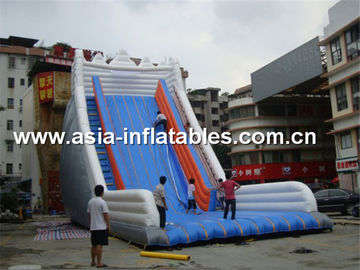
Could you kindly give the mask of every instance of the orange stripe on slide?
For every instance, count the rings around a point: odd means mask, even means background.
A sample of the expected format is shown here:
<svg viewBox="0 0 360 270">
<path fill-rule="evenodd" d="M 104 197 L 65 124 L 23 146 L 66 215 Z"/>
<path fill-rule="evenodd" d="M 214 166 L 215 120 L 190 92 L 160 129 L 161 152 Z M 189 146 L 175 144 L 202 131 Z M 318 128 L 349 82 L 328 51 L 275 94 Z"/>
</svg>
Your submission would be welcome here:
<svg viewBox="0 0 360 270">
<path fill-rule="evenodd" d="M 187 147 L 183 147 L 187 145 L 174 145 L 175 152 L 177 153 L 180 162 L 184 170 L 185 174 L 188 179 L 192 178 L 197 179 L 202 179 L 200 174 L 200 178 L 196 177 L 196 172 L 187 157 L 192 157 L 190 151 L 186 152 Z M 175 121 L 175 119 L 171 111 L 169 110 L 170 106 L 162 89 L 157 97 L 158 101 L 159 107 L 168 118 L 168 125 L 170 129 L 172 126 L 175 132 L 179 132 L 180 131 Z M 195 181 L 195 186 L 196 184 L 197 191 L 195 195 L 197 202 L 202 209 L 208 209 L 209 200 L 207 200 L 207 193 L 204 193 L 203 187 L 201 187 L 201 182 Z"/>
<path fill-rule="evenodd" d="M 122 180 L 121 175 L 118 168 L 112 149 L 110 144 L 106 144 L 105 146 L 109 159 L 110 164 L 114 178 L 117 189 L 125 189 L 125 187 Z M 93 82 L 93 90 L 95 97 L 96 104 L 101 124 L 102 130 L 102 134 L 106 133 L 106 129 L 104 124 L 103 122 L 103 118 L 98 101 L 98 97 L 95 88 L 94 83 Z M 110 118 L 110 114 L 108 110 L 107 106 L 105 106 L 108 113 Z M 100 81 L 102 95 L 103 91 L 102 86 Z"/>
<path fill-rule="evenodd" d="M 174 149 L 178 157 L 180 163 L 188 180 L 191 178 L 195 179 L 196 192 L 195 197 L 198 204 L 200 208 L 206 211 L 208 210 L 209 203 L 210 199 L 210 190 L 205 184 L 198 167 L 192 155 L 190 150 L 186 144 L 175 144 Z M 173 129 L 175 133 L 181 132 L 176 122 L 174 114 L 172 112 L 171 107 L 168 101 L 160 81 L 159 81 L 155 95 L 155 99 L 160 110 L 166 117 L 168 122 L 168 129 L 174 128 Z M 175 134 L 174 139 L 176 140 L 177 136 Z"/>
</svg>

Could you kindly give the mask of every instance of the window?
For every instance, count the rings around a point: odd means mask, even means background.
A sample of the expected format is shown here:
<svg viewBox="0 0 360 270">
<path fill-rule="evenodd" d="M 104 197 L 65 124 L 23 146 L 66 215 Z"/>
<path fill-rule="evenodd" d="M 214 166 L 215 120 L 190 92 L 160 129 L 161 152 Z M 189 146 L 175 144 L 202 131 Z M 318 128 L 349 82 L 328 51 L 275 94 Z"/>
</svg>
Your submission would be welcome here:
<svg viewBox="0 0 360 270">
<path fill-rule="evenodd" d="M 352 148 L 352 140 L 350 131 L 349 131 L 347 132 L 346 132 L 340 135 L 341 145 L 341 149 L 345 149 Z"/>
<path fill-rule="evenodd" d="M 211 110 L 212 114 L 218 114 L 219 112 L 218 108 L 212 108 Z"/>
<path fill-rule="evenodd" d="M 203 118 L 201 114 L 195 114 L 196 117 L 198 121 L 202 121 L 202 117 Z"/>
<path fill-rule="evenodd" d="M 348 60 L 352 60 L 359 56 L 360 54 L 360 40 L 359 35 L 360 37 L 359 23 L 358 23 L 352 27 L 347 31 L 345 33 L 345 40 L 346 44 L 347 56 Z"/>
<path fill-rule="evenodd" d="M 228 121 L 228 115 L 226 114 L 222 115 L 220 115 L 220 120 L 221 122 L 225 122 Z"/>
<path fill-rule="evenodd" d="M 340 111 L 345 109 L 348 108 L 348 105 L 346 91 L 345 85 L 344 83 L 335 87 L 337 102 L 337 110 Z"/>
<path fill-rule="evenodd" d="M 315 192 L 315 197 L 318 198 L 324 198 L 328 197 L 328 191 L 326 190 L 322 190 L 324 191 L 320 191 L 316 193 Z"/>
<path fill-rule="evenodd" d="M 13 152 L 13 142 L 11 141 L 12 142 L 7 142 L 7 151 L 9 152 Z"/>
<path fill-rule="evenodd" d="M 204 103 L 200 101 L 192 101 L 191 103 L 192 107 L 202 108 L 203 110 L 204 106 Z"/>
<path fill-rule="evenodd" d="M 22 164 L 20 162 L 18 166 L 19 167 L 19 171 L 21 171 L 22 167 Z"/>
<path fill-rule="evenodd" d="M 30 87 L 32 83 L 32 80 L 30 79 L 28 79 L 28 87 Z"/>
<path fill-rule="evenodd" d="M 264 116 L 285 116 L 285 107 L 281 105 L 262 105 L 260 106 L 259 107 L 259 115 Z"/>
<path fill-rule="evenodd" d="M 37 59 L 35 58 L 37 57 L 29 57 L 28 60 L 28 69 L 31 70 Z"/>
<path fill-rule="evenodd" d="M 15 86 L 15 79 L 10 77 L 8 79 L 8 88 L 14 88 Z"/>
<path fill-rule="evenodd" d="M 11 131 L 12 129 L 13 131 L 13 120 L 7 120 L 7 130 Z"/>
<path fill-rule="evenodd" d="M 330 189 L 329 192 L 329 196 L 332 197 L 343 197 L 347 195 L 346 193 L 340 190 L 336 189 Z"/>
<path fill-rule="evenodd" d="M 218 92 L 216 91 L 211 91 L 211 101 L 213 102 L 217 102 L 218 100 Z"/>
<path fill-rule="evenodd" d="M 330 46 L 332 59 L 332 64 L 334 65 L 342 61 L 342 56 L 341 51 L 340 42 L 339 38 L 337 38 L 330 42 Z"/>
<path fill-rule="evenodd" d="M 272 153 L 273 152 L 263 152 L 262 155 L 262 162 L 265 163 L 271 163 L 273 162 Z"/>
<path fill-rule="evenodd" d="M 12 98 L 8 98 L 7 104 L 7 108 L 9 109 L 13 109 L 14 107 L 14 99 Z"/>
<path fill-rule="evenodd" d="M 287 108 L 287 115 L 290 116 L 296 116 L 297 114 L 297 109 L 296 105 L 288 105 Z"/>
<path fill-rule="evenodd" d="M 219 121 L 217 120 L 213 120 L 212 123 L 212 125 L 217 127 L 218 125 L 219 127 Z"/>
<path fill-rule="evenodd" d="M 11 163 L 7 163 L 6 166 L 6 174 L 12 174 L 13 172 L 13 164 Z"/>
<path fill-rule="evenodd" d="M 21 64 L 24 65 L 25 65 L 26 61 L 26 59 L 27 58 L 23 57 L 21 59 Z"/>
<path fill-rule="evenodd" d="M 23 104 L 23 100 L 21 98 L 19 101 L 19 105 L 22 106 Z"/>
<path fill-rule="evenodd" d="M 292 153 L 293 162 L 300 162 L 301 160 L 301 154 L 300 150 L 293 150 Z"/>
<path fill-rule="evenodd" d="M 220 103 L 220 109 L 226 109 L 228 106 L 228 102 L 224 102 Z"/>
<path fill-rule="evenodd" d="M 360 110 L 360 92 L 359 88 L 360 80 L 360 76 L 356 76 L 358 77 L 353 78 L 350 80 L 351 84 L 352 93 L 353 99 L 353 110 L 355 111 Z"/>
<path fill-rule="evenodd" d="M 19 127 L 22 127 L 22 120 L 19 120 Z"/>
<path fill-rule="evenodd" d="M 10 69 L 13 68 L 11 69 L 15 68 L 15 57 L 9 57 L 9 69 Z"/>
<path fill-rule="evenodd" d="M 22 78 L 20 80 L 20 85 L 23 86 L 25 85 L 25 80 L 26 79 Z"/>
<path fill-rule="evenodd" d="M 255 107 L 253 106 L 244 106 L 246 107 L 242 107 L 234 109 L 229 112 L 229 115 L 230 119 L 234 119 L 248 117 L 255 116 Z"/>
</svg>

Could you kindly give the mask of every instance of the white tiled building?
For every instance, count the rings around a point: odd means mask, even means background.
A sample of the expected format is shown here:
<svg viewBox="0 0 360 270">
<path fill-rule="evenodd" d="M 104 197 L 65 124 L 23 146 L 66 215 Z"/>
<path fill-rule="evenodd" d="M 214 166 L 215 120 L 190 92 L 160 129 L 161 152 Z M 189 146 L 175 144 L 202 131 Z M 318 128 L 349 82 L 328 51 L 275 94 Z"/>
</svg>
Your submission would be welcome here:
<svg viewBox="0 0 360 270">
<path fill-rule="evenodd" d="M 7 39 L 3 38 L 0 39 L 0 179 L 2 182 L 22 179 L 22 150 L 20 145 L 16 145 L 14 141 L 13 132 L 18 132 L 22 130 L 23 122 L 23 96 L 30 84 L 27 74 L 37 59 L 44 56 L 44 50 L 32 46 L 39 40 L 11 36 Z"/>
<path fill-rule="evenodd" d="M 360 99 L 359 82 L 360 36 L 359 23 L 360 19 L 359 15 L 360 5 L 359 1 L 343 1 L 339 2 L 329 9 L 329 23 L 324 29 L 324 36 L 319 45 L 326 46 L 327 64 L 328 70 L 324 77 L 328 77 L 329 85 L 325 88 L 330 90 L 332 113 L 332 118 L 326 121 L 333 124 L 332 132 L 327 133 L 334 136 L 336 147 L 336 167 L 339 177 L 340 187 L 352 190 L 359 190 L 360 183 L 359 166 L 359 161 L 360 153 L 359 149 L 360 131 Z"/>
<path fill-rule="evenodd" d="M 226 110 L 228 106 L 228 96 L 224 95 L 219 95 L 220 88 L 209 87 L 204 89 L 196 89 L 188 93 L 187 95 L 199 123 L 202 128 L 207 128 L 207 132 L 215 132 L 220 133 L 226 131 L 226 121 L 228 120 L 228 116 Z"/>
</svg>

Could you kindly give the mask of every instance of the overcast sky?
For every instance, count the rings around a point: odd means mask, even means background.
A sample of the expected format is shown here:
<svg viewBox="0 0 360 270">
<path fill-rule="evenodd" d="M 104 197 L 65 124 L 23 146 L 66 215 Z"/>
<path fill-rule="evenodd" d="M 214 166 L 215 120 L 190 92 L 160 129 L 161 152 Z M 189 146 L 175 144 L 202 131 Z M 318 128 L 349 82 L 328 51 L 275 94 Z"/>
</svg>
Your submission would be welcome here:
<svg viewBox="0 0 360 270">
<path fill-rule="evenodd" d="M 0 37 L 6 38 L 12 35 L 44 40 L 44 46 L 50 46 L 57 42 L 65 42 L 76 48 L 85 48 L 102 51 L 107 55 L 113 55 L 120 49 L 126 49 L 130 56 L 142 58 L 147 55 L 152 62 L 161 62 L 166 57 L 175 57 L 189 73 L 187 88 L 219 87 L 231 93 L 236 89 L 250 83 L 250 74 L 258 69 L 313 38 L 323 34 L 323 27 L 328 24 L 328 9 L 339 0 L 274 0 L 192 1 L 174 1 L 169 0 L 155 1 L 147 0 L 115 1 L 64 1 L 32 1 L 0 0 Z"/>
</svg>

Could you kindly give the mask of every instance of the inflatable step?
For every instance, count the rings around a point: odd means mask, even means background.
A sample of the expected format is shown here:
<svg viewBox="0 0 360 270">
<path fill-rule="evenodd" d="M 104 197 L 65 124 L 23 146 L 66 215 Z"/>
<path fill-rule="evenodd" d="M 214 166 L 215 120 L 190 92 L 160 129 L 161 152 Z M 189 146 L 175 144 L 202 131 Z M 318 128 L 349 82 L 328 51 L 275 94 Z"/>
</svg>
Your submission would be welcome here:
<svg viewBox="0 0 360 270">
<path fill-rule="evenodd" d="M 100 144 L 95 144 L 95 147 L 98 157 L 103 174 L 107 188 L 110 190 L 116 190 L 116 186 L 114 180 L 105 146 Z M 95 134 L 93 137 L 97 140 L 98 136 L 99 128 L 101 128 L 101 124 L 100 119 L 97 108 L 95 98 L 93 97 L 86 97 L 87 109 L 88 113 L 88 117 L 91 131 Z"/>
</svg>

